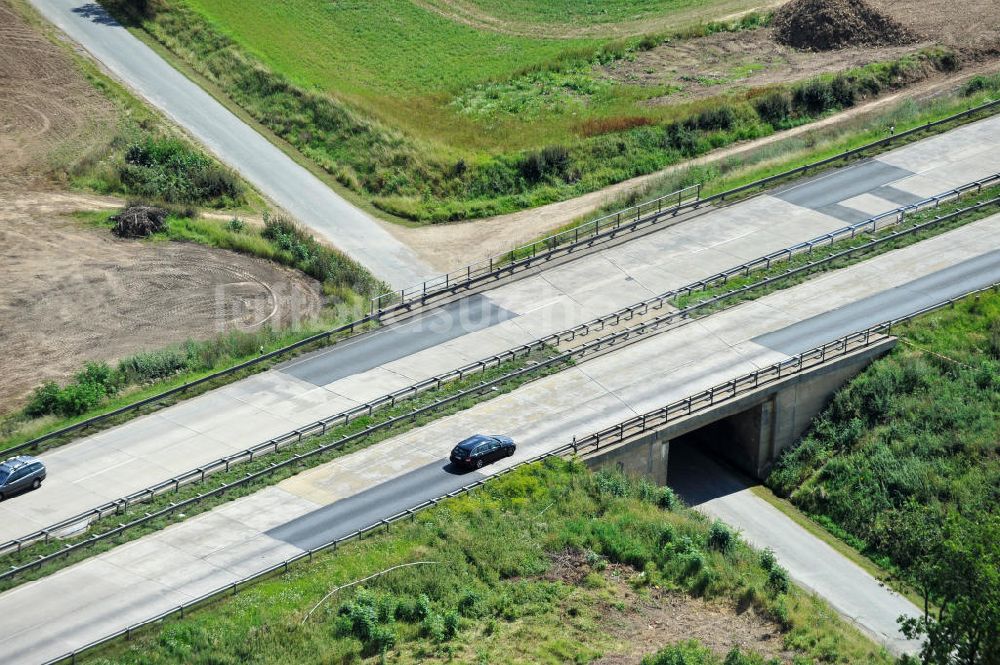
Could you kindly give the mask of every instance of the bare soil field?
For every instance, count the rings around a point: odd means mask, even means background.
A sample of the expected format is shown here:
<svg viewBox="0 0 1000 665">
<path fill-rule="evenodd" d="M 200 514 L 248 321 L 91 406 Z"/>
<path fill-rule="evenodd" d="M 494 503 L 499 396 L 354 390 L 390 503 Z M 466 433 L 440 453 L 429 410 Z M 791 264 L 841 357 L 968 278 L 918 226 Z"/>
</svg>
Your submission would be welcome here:
<svg viewBox="0 0 1000 665">
<path fill-rule="evenodd" d="M 51 43 L 4 1 L 0 0 L 0 156 L 0 187 L 36 185 L 54 171 L 84 158 L 110 142 L 118 120 L 114 106 L 91 85 L 74 65 L 69 55 Z"/>
<path fill-rule="evenodd" d="M 315 315 L 323 304 L 318 284 L 300 273 L 260 259 L 188 243 L 123 240 L 102 229 L 88 228 L 64 216 L 88 202 L 75 196 L 0 193 L 0 349 L 1 401 L 20 400 L 40 381 L 67 379 L 88 360 L 114 360 L 142 350 L 150 350 L 188 339 L 207 338 L 232 329 L 251 330 L 262 325 L 285 326 Z"/>
<path fill-rule="evenodd" d="M 667 104 L 712 96 L 741 89 L 798 81 L 824 73 L 831 73 L 891 59 L 937 44 L 956 49 L 966 61 L 994 61 L 1000 54 L 1000 14 L 993 0 L 974 0 L 956 9 L 954 4 L 936 0 L 927 2 L 908 0 L 877 0 L 868 4 L 889 23 L 900 26 L 906 36 L 900 35 L 896 46 L 861 45 L 822 50 L 802 50 L 782 44 L 776 28 L 730 33 L 719 33 L 696 39 L 676 41 L 636 55 L 633 61 L 620 61 L 602 69 L 605 75 L 618 82 L 654 86 L 671 86 L 673 93 L 645 102 L 652 104 Z M 832 11 L 840 7 L 832 0 L 826 3 Z M 808 44 L 810 35 L 798 35 L 798 39 Z M 859 44 L 867 44 L 867 37 L 858 35 Z M 820 40 L 829 35 L 813 35 Z"/>
<path fill-rule="evenodd" d="M 766 658 L 791 663 L 793 654 L 785 650 L 779 626 L 749 609 L 742 611 L 725 603 L 709 602 L 680 593 L 650 587 L 640 595 L 627 581 L 637 572 L 628 566 L 612 563 L 601 574 L 606 585 L 608 599 L 601 611 L 600 631 L 609 634 L 621 645 L 621 649 L 608 654 L 596 661 L 594 665 L 638 665 L 643 658 L 673 643 L 694 639 L 723 657 L 734 647 L 746 651 L 753 650 Z M 555 558 L 544 578 L 578 587 L 584 586 L 585 571 L 589 570 L 580 554 L 568 552 Z"/>
<path fill-rule="evenodd" d="M 0 357 L 0 411 L 8 411 L 44 380 L 65 380 L 90 360 L 114 360 L 141 350 L 150 350 L 188 339 L 206 338 L 231 329 L 251 329 L 266 324 L 284 326 L 314 315 L 323 307 L 318 283 L 295 271 L 247 256 L 185 243 L 117 240 L 108 230 L 88 228 L 67 216 L 73 211 L 114 208 L 122 203 L 113 198 L 61 192 L 57 174 L 75 160 L 89 158 L 96 151 L 103 151 L 113 136 L 119 119 L 117 108 L 88 82 L 69 54 L 51 42 L 7 3 L 0 0 Z"/>
<path fill-rule="evenodd" d="M 922 39 L 934 41 L 956 49 L 971 58 L 987 58 L 1000 56 L 1000 8 L 996 0 L 966 0 L 959 2 L 948 0 L 867 0 L 870 4 L 897 21 Z"/>
</svg>

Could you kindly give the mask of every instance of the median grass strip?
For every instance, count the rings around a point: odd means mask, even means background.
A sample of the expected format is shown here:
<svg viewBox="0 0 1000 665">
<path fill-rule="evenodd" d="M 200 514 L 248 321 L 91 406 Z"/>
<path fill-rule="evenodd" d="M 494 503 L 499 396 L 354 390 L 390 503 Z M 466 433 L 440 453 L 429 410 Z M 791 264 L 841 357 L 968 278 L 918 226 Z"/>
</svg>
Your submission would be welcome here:
<svg viewBox="0 0 1000 665">
<path fill-rule="evenodd" d="M 177 521 L 208 510 L 222 503 L 250 494 L 300 472 L 392 437 L 442 417 L 465 410 L 479 403 L 511 391 L 529 381 L 533 381 L 560 370 L 572 362 L 567 361 L 546 365 L 539 364 L 558 355 L 554 350 L 545 349 L 428 391 L 391 406 L 327 430 L 326 434 L 313 437 L 270 454 L 264 454 L 207 477 L 205 482 L 180 486 L 176 492 L 159 495 L 148 501 L 137 502 L 121 512 L 95 521 L 90 525 L 88 533 L 69 538 L 38 542 L 1 558 L 5 566 L 19 566 L 64 549 L 68 545 L 85 541 L 94 533 L 101 533 L 135 519 L 167 509 L 171 514 L 138 525 L 112 538 L 98 542 L 8 580 L 0 581 L 0 590 L 47 575 L 68 565 L 165 527 Z M 320 453 L 304 457 L 297 462 L 278 468 L 272 468 L 315 449 L 332 444 L 394 419 L 399 421 Z M 221 485 L 238 481 L 262 471 L 261 477 L 221 493 L 217 488 Z M 537 371 L 530 371 L 479 391 L 478 387 L 537 365 Z M 172 509 L 174 504 L 194 498 L 198 500 L 184 508 L 183 518 Z M 411 418 L 405 417 L 423 407 L 432 407 Z M 466 395 L 453 399 L 466 391 Z"/>
<path fill-rule="evenodd" d="M 127 642 L 114 643 L 84 658 L 92 663 L 317 663 L 374 661 L 491 663 L 495 662 L 584 663 L 621 653 L 633 658 L 692 637 L 717 638 L 719 633 L 740 633 L 733 641 L 715 640 L 720 657 L 740 641 L 744 658 L 726 663 L 760 663 L 773 656 L 799 663 L 892 663 L 892 659 L 816 597 L 793 586 L 771 555 L 752 550 L 731 530 L 681 506 L 669 490 L 611 473 L 590 473 L 581 462 L 551 458 L 493 480 L 469 495 L 449 500 L 383 532 L 317 555 L 282 575 L 262 581 L 234 596 L 150 628 Z M 322 603 L 331 590 L 388 570 L 366 582 L 344 588 Z M 435 562 L 393 571 L 389 569 L 418 561 Z"/>
<path fill-rule="evenodd" d="M 873 234 L 860 234 L 854 238 L 842 240 L 807 253 L 798 254 L 747 275 L 731 278 L 723 284 L 680 295 L 672 301 L 677 308 L 682 309 L 697 303 L 728 294 L 734 294 L 729 298 L 699 310 L 702 316 L 722 308 L 728 308 L 739 302 L 758 298 L 778 290 L 782 290 L 803 282 L 818 274 L 847 267 L 885 253 L 906 247 L 1000 212 L 1000 186 L 989 186 L 976 193 L 927 209 L 906 215 L 903 224 L 880 229 Z M 954 213 L 961 213 L 953 218 L 937 223 L 933 220 Z M 824 257 L 841 253 L 847 254 L 827 261 Z M 774 280 L 757 288 L 746 289 L 767 280 Z M 789 272 L 797 270 L 796 274 L 781 278 Z M 909 231 L 920 226 L 924 227 L 914 232 Z"/>
</svg>

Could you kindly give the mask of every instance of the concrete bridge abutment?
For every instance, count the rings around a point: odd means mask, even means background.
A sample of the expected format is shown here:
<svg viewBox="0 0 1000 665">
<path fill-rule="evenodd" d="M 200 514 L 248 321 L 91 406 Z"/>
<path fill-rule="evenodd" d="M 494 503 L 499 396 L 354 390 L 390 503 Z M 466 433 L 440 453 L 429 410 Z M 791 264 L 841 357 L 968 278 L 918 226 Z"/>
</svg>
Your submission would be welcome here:
<svg viewBox="0 0 1000 665">
<path fill-rule="evenodd" d="M 695 433 L 698 439 L 712 454 L 724 457 L 751 476 L 763 480 L 782 452 L 794 445 L 810 426 L 813 420 L 829 403 L 836 391 L 895 345 L 895 337 L 882 341 L 721 402 L 699 412 L 668 423 L 656 430 L 639 434 L 619 443 L 582 454 L 591 469 L 616 468 L 629 475 L 646 478 L 662 486 L 667 482 L 671 442 Z"/>
</svg>

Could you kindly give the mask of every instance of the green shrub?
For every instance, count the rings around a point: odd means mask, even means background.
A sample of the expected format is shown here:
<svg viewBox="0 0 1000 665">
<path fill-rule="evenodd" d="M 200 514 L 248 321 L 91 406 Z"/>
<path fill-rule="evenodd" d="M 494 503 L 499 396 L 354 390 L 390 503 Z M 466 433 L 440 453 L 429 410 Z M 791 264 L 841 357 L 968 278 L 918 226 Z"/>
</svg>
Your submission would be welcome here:
<svg viewBox="0 0 1000 665">
<path fill-rule="evenodd" d="M 460 620 L 459 613 L 454 610 L 448 610 L 443 617 L 445 639 L 451 639 L 457 635 L 459 628 Z"/>
<path fill-rule="evenodd" d="M 541 150 L 530 152 L 523 157 L 519 165 L 519 171 L 522 178 L 530 184 L 536 184 L 546 179 L 552 178 L 565 180 L 571 164 L 571 157 L 567 148 L 560 146 L 547 146 Z"/>
<path fill-rule="evenodd" d="M 730 529 L 723 523 L 719 520 L 715 520 L 712 524 L 709 530 L 709 547 L 725 554 L 732 552 L 736 543 L 736 538 Z"/>
<path fill-rule="evenodd" d="M 792 98 L 792 103 L 800 113 L 811 116 L 820 115 L 835 105 L 835 100 L 829 83 L 821 79 L 814 79 L 793 89 Z"/>
<path fill-rule="evenodd" d="M 776 594 L 783 594 L 788 592 L 789 588 L 789 581 L 787 571 L 780 566 L 775 565 L 769 570 L 767 583 L 769 588 Z"/>
<path fill-rule="evenodd" d="M 67 417 L 73 417 L 83 414 L 99 405 L 107 395 L 105 388 L 100 384 L 90 383 L 71 383 L 60 391 L 56 407 L 57 412 L 61 415 Z"/>
<path fill-rule="evenodd" d="M 757 98 L 754 102 L 754 107 L 761 120 L 775 127 L 779 126 L 790 116 L 792 109 L 791 99 L 787 92 L 780 90 L 775 90 Z"/>
<path fill-rule="evenodd" d="M 121 360 L 118 364 L 118 372 L 123 376 L 126 383 L 131 384 L 141 384 L 156 381 L 176 374 L 189 368 L 190 359 L 180 348 L 170 348 L 156 351 L 139 353 Z"/>
<path fill-rule="evenodd" d="M 446 640 L 447 636 L 444 619 L 441 615 L 434 613 L 430 613 L 425 617 L 421 623 L 421 634 L 434 642 L 442 642 Z"/>
<path fill-rule="evenodd" d="M 834 105 L 845 108 L 853 106 L 856 101 L 856 91 L 851 81 L 846 77 L 842 75 L 836 75 L 830 83 L 830 94 Z"/>
<path fill-rule="evenodd" d="M 678 507 L 680 502 L 676 494 L 672 488 L 665 486 L 660 488 L 657 500 L 657 505 L 666 510 L 674 510 Z"/>
<path fill-rule="evenodd" d="M 690 640 L 669 646 L 659 651 L 654 655 L 643 658 L 640 665 L 764 665 L 765 661 L 758 654 L 744 654 L 738 647 L 733 647 L 728 653 L 724 661 L 718 658 L 711 649 L 703 646 L 696 640 Z"/>
<path fill-rule="evenodd" d="M 736 122 L 735 112 L 729 107 L 722 104 L 700 112 L 692 121 L 692 125 L 704 131 L 727 130 L 731 128 Z"/>
<path fill-rule="evenodd" d="M 59 386 L 53 381 L 49 381 L 35 389 L 27 405 L 24 409 L 24 413 L 30 417 L 39 417 L 57 412 L 61 390 Z"/>
<path fill-rule="evenodd" d="M 629 481 L 621 472 L 610 471 L 602 469 L 595 475 L 596 485 L 599 492 L 612 497 L 623 498 L 628 496 L 629 492 Z"/>
<path fill-rule="evenodd" d="M 172 203 L 194 203 L 224 205 L 234 205 L 243 200 L 243 188 L 236 176 L 201 153 L 191 149 L 179 139 L 147 137 L 126 147 L 123 162 L 119 168 L 118 176 L 127 194 Z"/>
</svg>

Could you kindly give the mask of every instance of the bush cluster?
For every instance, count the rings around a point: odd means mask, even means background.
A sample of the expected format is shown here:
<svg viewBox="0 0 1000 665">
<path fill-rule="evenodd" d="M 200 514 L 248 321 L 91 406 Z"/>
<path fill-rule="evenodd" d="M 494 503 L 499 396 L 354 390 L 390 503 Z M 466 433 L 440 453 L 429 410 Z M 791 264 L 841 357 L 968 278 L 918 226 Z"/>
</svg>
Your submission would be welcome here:
<svg viewBox="0 0 1000 665">
<path fill-rule="evenodd" d="M 85 369 L 76 375 L 73 381 L 64 387 L 60 387 L 54 382 L 50 381 L 35 389 L 31 399 L 23 411 L 31 418 L 49 414 L 57 414 L 69 417 L 80 415 L 100 404 L 105 398 L 118 392 L 122 385 L 122 378 L 120 374 L 112 370 L 106 363 L 86 363 Z"/>
<path fill-rule="evenodd" d="M 33 418 L 51 414 L 66 417 L 79 416 L 99 406 L 129 386 L 141 386 L 187 372 L 205 372 L 257 353 L 261 346 L 269 346 L 280 336 L 269 328 L 252 333 L 234 332 L 210 341 L 198 342 L 189 341 L 177 346 L 155 351 L 138 353 L 121 360 L 114 367 L 102 362 L 91 362 L 67 384 L 62 386 L 50 381 L 35 389 L 22 413 Z"/>
<path fill-rule="evenodd" d="M 313 236 L 296 224 L 286 218 L 265 213 L 262 236 L 278 248 L 279 252 L 277 259 L 301 271 L 328 286 L 345 287 L 363 295 L 372 296 L 381 293 L 386 287 L 359 264 L 340 252 L 317 241 Z"/>
<path fill-rule="evenodd" d="M 781 662 L 778 658 L 766 660 L 760 655 L 753 653 L 745 653 L 737 647 L 733 647 L 727 654 L 725 658 L 720 658 L 709 648 L 705 647 L 696 640 L 689 640 L 666 647 L 655 654 L 642 659 L 641 665 L 777 665 Z"/>
<path fill-rule="evenodd" d="M 131 144 L 126 148 L 123 161 L 119 167 L 118 177 L 128 195 L 164 201 L 170 203 L 187 203 L 217 205 L 221 207 L 238 205 L 243 199 L 243 187 L 235 174 L 215 162 L 202 153 L 193 150 L 179 139 L 147 137 Z"/>
</svg>

